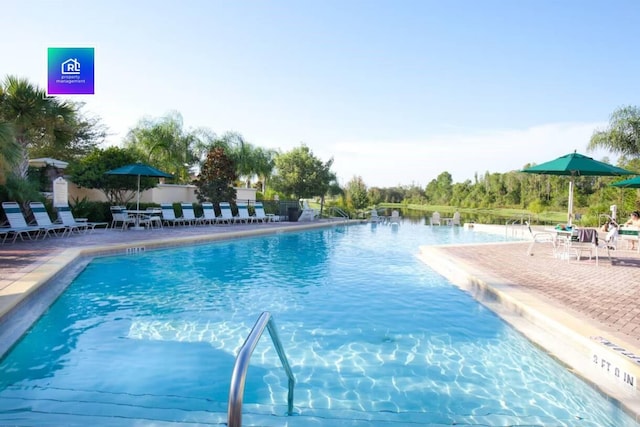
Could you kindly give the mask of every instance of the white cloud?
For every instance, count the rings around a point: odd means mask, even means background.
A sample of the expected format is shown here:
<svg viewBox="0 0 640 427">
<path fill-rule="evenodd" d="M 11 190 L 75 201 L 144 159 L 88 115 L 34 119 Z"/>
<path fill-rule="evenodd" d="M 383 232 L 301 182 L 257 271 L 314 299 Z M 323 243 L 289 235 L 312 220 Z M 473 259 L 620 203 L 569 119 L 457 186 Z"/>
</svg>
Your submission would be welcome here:
<svg viewBox="0 0 640 427">
<path fill-rule="evenodd" d="M 405 185 L 413 183 L 424 186 L 444 171 L 451 173 L 455 183 L 473 178 L 475 172 L 482 174 L 488 171 L 501 173 L 521 169 L 526 163 L 541 163 L 576 150 L 599 160 L 609 154 L 599 151 L 587 153 L 586 147 L 594 130 L 603 126 L 603 123 L 557 123 L 536 126 L 525 129 L 505 129 L 475 133 L 438 135 L 418 140 L 366 140 L 336 142 L 317 147 L 310 146 L 319 157 L 325 159 L 333 156 L 335 160 L 333 169 L 344 184 L 354 176 L 361 176 L 368 186 L 390 187 L 398 184 Z"/>
</svg>

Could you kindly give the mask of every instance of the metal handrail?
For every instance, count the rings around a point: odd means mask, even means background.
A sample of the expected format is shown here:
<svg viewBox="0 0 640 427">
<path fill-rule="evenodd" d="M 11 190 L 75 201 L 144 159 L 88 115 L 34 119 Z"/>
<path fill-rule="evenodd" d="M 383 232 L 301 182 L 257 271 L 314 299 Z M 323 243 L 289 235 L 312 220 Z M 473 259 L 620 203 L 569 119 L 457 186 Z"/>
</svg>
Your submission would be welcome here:
<svg viewBox="0 0 640 427">
<path fill-rule="evenodd" d="M 341 208 L 334 206 L 330 206 L 327 210 L 334 214 L 336 217 L 344 219 L 345 221 L 349 219 L 349 215 L 343 210 Z"/>
<path fill-rule="evenodd" d="M 278 335 L 276 327 L 270 312 L 263 312 L 258 319 L 238 353 L 234 366 L 231 378 L 228 406 L 228 427 L 241 427 L 242 407 L 247 369 L 248 369 L 251 356 L 266 327 L 271 337 L 273 344 L 288 377 L 288 415 L 293 415 L 293 391 L 295 383 L 295 379 L 292 372 Z"/>
<path fill-rule="evenodd" d="M 531 222 L 531 215 L 528 216 L 528 222 L 525 218 L 524 214 L 519 217 L 512 218 L 506 221 L 505 226 L 505 237 L 516 237 L 519 230 L 522 234 L 522 227 Z M 518 229 L 513 228 L 517 225 L 521 226 Z"/>
</svg>

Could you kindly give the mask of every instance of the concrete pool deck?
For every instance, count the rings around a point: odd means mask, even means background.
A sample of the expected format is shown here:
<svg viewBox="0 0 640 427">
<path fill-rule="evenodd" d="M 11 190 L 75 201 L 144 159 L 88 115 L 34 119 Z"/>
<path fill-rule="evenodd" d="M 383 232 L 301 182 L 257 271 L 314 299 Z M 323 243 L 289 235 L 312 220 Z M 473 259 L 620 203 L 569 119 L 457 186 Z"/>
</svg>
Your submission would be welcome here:
<svg viewBox="0 0 640 427">
<path fill-rule="evenodd" d="M 529 242 L 432 246 L 419 248 L 419 258 L 455 284 L 468 291 L 535 342 L 606 394 L 620 402 L 626 410 L 640 420 L 640 399 L 638 392 L 640 372 L 640 254 L 627 251 L 613 251 L 612 263 L 601 254 L 599 267 L 592 261 L 567 261 L 554 258 L 551 249 L 542 244 L 536 245 L 533 257 L 526 254 Z M 161 230 L 140 231 L 97 230 L 93 233 L 34 241 L 19 241 L 0 245 L 0 317 L 19 305 L 20 301 L 80 257 L 162 247 L 328 226 L 328 223 L 283 223 L 223 226 L 167 227 Z M 503 234 L 504 226 L 494 230 Z"/>
</svg>

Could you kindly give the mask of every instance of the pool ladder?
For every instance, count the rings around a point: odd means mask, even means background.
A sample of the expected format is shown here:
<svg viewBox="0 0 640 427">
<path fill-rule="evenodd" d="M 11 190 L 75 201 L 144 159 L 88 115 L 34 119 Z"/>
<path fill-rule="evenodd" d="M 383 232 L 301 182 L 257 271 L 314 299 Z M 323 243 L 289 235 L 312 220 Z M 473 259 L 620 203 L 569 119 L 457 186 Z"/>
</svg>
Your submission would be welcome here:
<svg viewBox="0 0 640 427">
<path fill-rule="evenodd" d="M 242 403 L 244 392 L 246 375 L 251 356 L 257 344 L 263 333 L 265 328 L 267 328 L 271 337 L 272 341 L 288 378 L 288 415 L 292 415 L 293 411 L 293 392 L 295 380 L 277 332 L 276 327 L 270 312 L 263 312 L 258 319 L 238 353 L 234 366 L 231 378 L 228 406 L 228 427 L 241 427 L 242 409 Z"/>
</svg>

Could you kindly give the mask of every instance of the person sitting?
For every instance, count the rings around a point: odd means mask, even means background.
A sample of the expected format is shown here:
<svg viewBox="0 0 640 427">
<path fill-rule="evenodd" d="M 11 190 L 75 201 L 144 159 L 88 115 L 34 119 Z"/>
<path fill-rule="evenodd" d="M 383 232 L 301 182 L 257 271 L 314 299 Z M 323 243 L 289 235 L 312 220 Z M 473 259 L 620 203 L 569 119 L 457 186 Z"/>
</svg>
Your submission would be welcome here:
<svg viewBox="0 0 640 427">
<path fill-rule="evenodd" d="M 640 229 L 640 211 L 635 211 L 633 212 L 632 212 L 629 219 L 624 225 L 626 226 L 630 226 L 639 227 Z M 635 240 L 632 240 L 631 243 L 632 247 L 631 248 L 633 251 L 635 248 Z"/>
<path fill-rule="evenodd" d="M 626 225 L 635 226 L 640 227 L 640 211 L 636 211 L 632 212 L 629 219 L 625 224 Z"/>
</svg>

